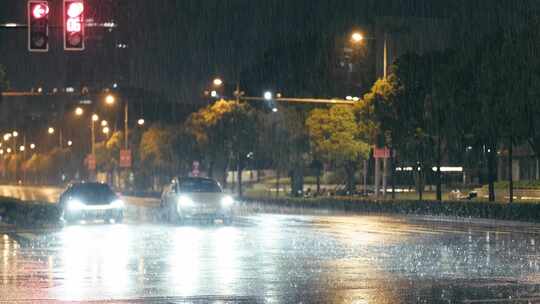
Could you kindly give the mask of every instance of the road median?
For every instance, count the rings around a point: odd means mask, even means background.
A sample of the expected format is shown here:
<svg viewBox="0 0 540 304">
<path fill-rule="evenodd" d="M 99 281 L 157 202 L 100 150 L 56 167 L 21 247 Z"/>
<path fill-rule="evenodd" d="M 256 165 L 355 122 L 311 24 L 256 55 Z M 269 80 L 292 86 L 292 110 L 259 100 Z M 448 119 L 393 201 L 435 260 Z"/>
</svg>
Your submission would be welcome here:
<svg viewBox="0 0 540 304">
<path fill-rule="evenodd" d="M 337 212 L 354 213 L 383 213 L 411 215 L 450 216 L 450 217 L 473 218 L 534 222 L 540 222 L 540 203 L 494 203 L 478 201 L 445 201 L 441 202 L 435 201 L 402 200 L 398 201 L 382 200 L 370 200 L 346 197 L 302 198 L 256 198 L 252 197 L 243 199 L 244 204 L 266 211 L 279 211 L 284 208 L 302 211 L 302 209 Z"/>
<path fill-rule="evenodd" d="M 46 202 L 23 201 L 13 198 L 0 197 L 0 221 L 7 224 L 12 224 L 24 226 L 42 225 L 51 222 L 51 219 L 60 219 L 60 211 L 56 206 Z"/>
</svg>

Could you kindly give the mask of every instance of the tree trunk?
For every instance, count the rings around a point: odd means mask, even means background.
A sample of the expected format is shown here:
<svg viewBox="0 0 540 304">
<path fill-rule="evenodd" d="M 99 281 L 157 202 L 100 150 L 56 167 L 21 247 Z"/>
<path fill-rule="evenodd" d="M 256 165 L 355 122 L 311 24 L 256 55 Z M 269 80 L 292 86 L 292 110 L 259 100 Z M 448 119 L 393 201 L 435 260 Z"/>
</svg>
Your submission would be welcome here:
<svg viewBox="0 0 540 304">
<path fill-rule="evenodd" d="M 279 197 L 280 185 L 280 171 L 278 167 L 276 170 L 276 197 Z"/>
<path fill-rule="evenodd" d="M 395 200 L 395 189 L 396 185 L 395 180 L 395 158 L 394 151 L 393 147 L 390 151 L 391 169 L 391 176 L 390 174 L 391 182 L 391 189 L 392 187 L 391 196 L 392 200 Z"/>
<path fill-rule="evenodd" d="M 368 177 L 369 168 L 368 167 L 369 162 L 366 158 L 363 162 L 363 193 L 366 197 L 368 193 L 367 191 Z"/>
<path fill-rule="evenodd" d="M 354 173 L 355 175 L 355 164 L 352 162 L 348 162 L 345 168 L 347 176 L 347 181 L 346 190 L 349 195 L 353 194 L 355 190 L 355 184 L 356 186 L 355 178 Z"/>
<path fill-rule="evenodd" d="M 243 193 L 242 184 L 242 169 L 243 171 L 242 164 L 241 155 L 242 154 L 238 153 L 237 158 L 237 172 L 238 190 L 238 196 L 241 197 L 242 197 Z"/>
<path fill-rule="evenodd" d="M 489 189 L 488 200 L 491 202 L 495 201 L 495 193 L 494 184 L 495 178 L 494 165 L 495 167 L 493 154 L 493 148 L 491 144 L 489 144 L 488 147 L 487 155 L 488 159 L 488 191 Z"/>
<path fill-rule="evenodd" d="M 208 168 L 208 176 L 209 178 L 213 178 L 214 164 L 215 163 L 214 160 L 210 160 Z"/>
<path fill-rule="evenodd" d="M 294 169 L 293 168 L 291 183 L 292 181 L 292 194 L 295 198 L 296 197 L 303 195 L 304 178 L 303 173 L 303 167 L 300 165 L 296 165 Z"/>
<path fill-rule="evenodd" d="M 222 173 L 223 180 L 222 185 L 224 189 L 226 189 L 228 185 L 227 176 L 228 178 L 228 168 L 227 164 L 224 168 L 224 169 Z"/>
<path fill-rule="evenodd" d="M 423 169 L 421 165 L 419 165 L 417 169 L 418 181 L 418 187 L 419 201 L 422 201 L 423 199 Z"/>
<path fill-rule="evenodd" d="M 375 158 L 375 163 L 374 161 L 375 166 L 374 171 L 374 183 L 375 197 L 378 198 L 380 193 L 380 160 L 379 158 Z"/>
<path fill-rule="evenodd" d="M 437 169 L 436 176 L 437 174 L 436 194 L 436 200 L 438 201 L 442 201 L 442 186 L 441 159 L 441 141 L 440 134 L 437 141 Z"/>
<path fill-rule="evenodd" d="M 508 151 L 508 171 L 509 191 L 509 203 L 512 203 L 513 201 L 513 165 L 512 167 L 513 159 L 513 150 L 512 137 L 510 137 Z"/>
<path fill-rule="evenodd" d="M 388 168 L 388 160 L 387 158 L 383 158 L 383 168 L 382 177 L 382 181 L 383 197 L 386 197 L 387 192 Z"/>
<path fill-rule="evenodd" d="M 316 180 L 316 194 L 318 195 L 320 192 L 320 184 L 321 170 L 317 169 Z"/>
</svg>

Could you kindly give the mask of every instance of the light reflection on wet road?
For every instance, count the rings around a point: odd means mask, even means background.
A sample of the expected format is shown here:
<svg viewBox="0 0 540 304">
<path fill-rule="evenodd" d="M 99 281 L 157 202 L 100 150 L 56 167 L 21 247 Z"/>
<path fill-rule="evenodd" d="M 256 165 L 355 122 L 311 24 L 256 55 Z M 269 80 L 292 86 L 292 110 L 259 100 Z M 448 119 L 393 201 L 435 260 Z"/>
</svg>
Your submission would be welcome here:
<svg viewBox="0 0 540 304">
<path fill-rule="evenodd" d="M 366 216 L 306 216 L 260 214 L 241 218 L 230 228 L 222 225 L 181 227 L 144 223 L 130 223 L 119 225 L 93 225 L 64 227 L 55 231 L 13 231 L 0 234 L 0 300 L 10 302 L 18 299 L 105 300 L 183 303 L 187 301 L 230 303 L 235 302 L 302 303 L 434 303 L 475 302 L 483 299 L 540 301 L 539 239 L 540 225 L 476 224 L 427 220 L 418 218 Z"/>
</svg>

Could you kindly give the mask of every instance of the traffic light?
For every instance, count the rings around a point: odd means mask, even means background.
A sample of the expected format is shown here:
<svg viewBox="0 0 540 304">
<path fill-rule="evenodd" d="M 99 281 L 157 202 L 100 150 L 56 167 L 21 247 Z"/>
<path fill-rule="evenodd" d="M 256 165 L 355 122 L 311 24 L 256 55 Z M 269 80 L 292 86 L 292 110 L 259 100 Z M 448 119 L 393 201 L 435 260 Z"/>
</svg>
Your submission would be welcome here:
<svg viewBox="0 0 540 304">
<path fill-rule="evenodd" d="M 47 1 L 39 0 L 29 0 L 28 3 L 28 47 L 29 51 L 34 52 L 47 52 L 49 48 L 48 36 L 49 34 L 48 28 L 49 26 L 49 6 Z"/>
<path fill-rule="evenodd" d="M 84 28 L 85 30 L 84 21 L 84 4 L 82 0 L 64 0 L 63 8 L 64 24 L 64 33 L 63 37 L 64 43 L 64 50 L 76 51 L 80 51 L 84 50 L 85 46 L 84 41 Z"/>
</svg>

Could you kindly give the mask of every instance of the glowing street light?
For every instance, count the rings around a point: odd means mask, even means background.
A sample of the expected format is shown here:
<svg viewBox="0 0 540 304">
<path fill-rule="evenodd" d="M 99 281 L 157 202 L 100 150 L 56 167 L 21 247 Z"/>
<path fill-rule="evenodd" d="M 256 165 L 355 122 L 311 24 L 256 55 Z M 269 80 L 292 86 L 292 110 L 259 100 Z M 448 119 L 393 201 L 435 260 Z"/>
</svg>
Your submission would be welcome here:
<svg viewBox="0 0 540 304">
<path fill-rule="evenodd" d="M 97 114 L 93 114 L 92 117 L 92 121 L 94 121 L 94 122 L 99 120 L 99 116 Z"/>
<path fill-rule="evenodd" d="M 272 107 L 272 112 L 277 113 L 278 111 L 278 110 L 275 106 L 273 109 Z"/>
<path fill-rule="evenodd" d="M 33 142 L 31 145 L 30 143 L 30 149 L 33 150 L 37 147 L 36 146 Z"/>
<path fill-rule="evenodd" d="M 13 131 L 12 133 L 13 137 L 18 137 L 18 135 L 19 135 L 17 131 Z"/>
<path fill-rule="evenodd" d="M 359 32 L 356 32 L 352 33 L 351 37 L 351 41 L 354 43 L 359 43 L 363 41 L 364 40 L 364 36 Z"/>
<path fill-rule="evenodd" d="M 139 118 L 141 119 L 138 119 L 137 124 L 141 126 L 145 124 L 145 120 L 143 118 Z"/>
<path fill-rule="evenodd" d="M 223 83 L 222 79 L 218 78 L 215 78 L 213 81 L 214 86 L 219 87 L 223 84 Z"/>
<path fill-rule="evenodd" d="M 211 97 L 215 98 L 219 96 L 218 95 L 217 91 L 213 90 L 212 90 L 210 94 L 211 96 Z"/>
<path fill-rule="evenodd" d="M 78 116 L 81 116 L 84 112 L 84 111 L 81 107 L 77 107 L 75 110 L 75 114 Z"/>
<path fill-rule="evenodd" d="M 222 85 L 223 83 L 222 79 L 219 78 L 215 78 L 213 81 L 214 86 L 218 87 Z"/>
<path fill-rule="evenodd" d="M 3 137 L 4 141 L 8 141 L 11 137 L 12 136 L 11 133 L 5 133 Z"/>
<path fill-rule="evenodd" d="M 110 131 L 109 127 L 104 127 L 102 130 L 104 134 L 108 134 Z"/>
<path fill-rule="evenodd" d="M 263 96 L 264 96 L 264 99 L 267 100 L 272 100 L 273 96 L 272 92 L 268 91 L 266 91 Z"/>
<path fill-rule="evenodd" d="M 54 134 L 55 130 L 53 127 L 49 127 L 48 130 L 48 134 Z"/>
<path fill-rule="evenodd" d="M 106 120 L 102 120 L 101 122 L 101 126 L 103 127 L 108 126 L 108 122 Z"/>
<path fill-rule="evenodd" d="M 67 145 L 71 147 L 73 144 L 74 143 L 70 140 L 68 140 Z"/>
<path fill-rule="evenodd" d="M 4 154 L 4 150 L 2 149 L 0 149 L 0 155 L 3 155 Z"/>
<path fill-rule="evenodd" d="M 12 149 L 11 148 L 7 148 L 6 152 L 8 153 L 8 154 L 12 152 Z"/>
<path fill-rule="evenodd" d="M 25 147 L 24 145 L 21 145 L 19 148 L 20 151 L 23 152 L 24 152 L 26 148 Z"/>
<path fill-rule="evenodd" d="M 115 97 L 113 95 L 109 94 L 105 97 L 105 102 L 109 105 L 111 105 L 115 103 Z"/>
</svg>

